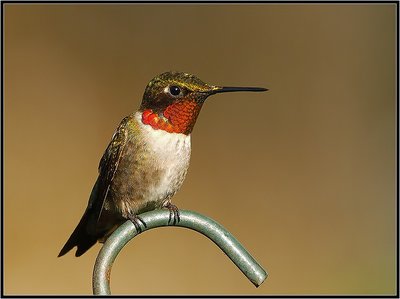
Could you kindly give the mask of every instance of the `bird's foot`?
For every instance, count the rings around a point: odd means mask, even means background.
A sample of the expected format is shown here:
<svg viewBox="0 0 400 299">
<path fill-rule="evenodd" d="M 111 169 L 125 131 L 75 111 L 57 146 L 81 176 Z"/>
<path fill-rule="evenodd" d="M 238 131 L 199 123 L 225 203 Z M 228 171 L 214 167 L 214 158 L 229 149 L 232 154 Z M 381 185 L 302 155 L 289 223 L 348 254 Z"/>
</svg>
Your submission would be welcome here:
<svg viewBox="0 0 400 299">
<path fill-rule="evenodd" d="M 142 227 L 141 229 L 140 222 L 146 229 L 147 227 L 147 226 L 145 222 L 144 222 L 142 218 L 136 215 L 129 215 L 128 217 L 129 219 L 133 224 L 134 225 L 137 232 L 137 233 L 141 233 L 142 231 Z"/>
<path fill-rule="evenodd" d="M 170 202 L 168 202 L 164 207 L 168 209 L 170 213 L 168 223 L 169 224 L 171 223 L 172 217 L 173 215 L 173 222 L 172 220 L 173 225 L 174 225 L 180 222 L 180 213 L 178 207 L 174 205 Z"/>
</svg>

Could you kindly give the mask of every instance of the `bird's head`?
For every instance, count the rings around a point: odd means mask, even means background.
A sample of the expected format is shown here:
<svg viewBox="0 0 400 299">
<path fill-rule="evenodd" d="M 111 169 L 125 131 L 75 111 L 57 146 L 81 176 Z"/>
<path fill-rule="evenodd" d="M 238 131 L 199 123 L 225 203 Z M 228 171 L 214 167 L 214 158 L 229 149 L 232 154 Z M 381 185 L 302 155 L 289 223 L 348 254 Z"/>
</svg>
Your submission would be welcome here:
<svg viewBox="0 0 400 299">
<path fill-rule="evenodd" d="M 209 85 L 193 75 L 181 72 L 165 72 L 150 81 L 145 90 L 139 111 L 142 113 L 142 119 L 143 123 L 151 126 L 155 129 L 160 129 L 172 133 L 177 133 L 190 134 L 193 128 L 204 101 L 211 95 L 224 92 L 247 91 L 265 91 L 268 89 L 255 87 L 224 87 Z"/>
</svg>

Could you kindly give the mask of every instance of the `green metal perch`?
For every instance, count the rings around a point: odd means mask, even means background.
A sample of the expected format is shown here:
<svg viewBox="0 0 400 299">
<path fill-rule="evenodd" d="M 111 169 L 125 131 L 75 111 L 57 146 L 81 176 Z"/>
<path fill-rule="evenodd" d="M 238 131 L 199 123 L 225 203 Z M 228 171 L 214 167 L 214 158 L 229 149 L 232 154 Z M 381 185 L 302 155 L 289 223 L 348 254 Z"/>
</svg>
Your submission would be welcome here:
<svg viewBox="0 0 400 299">
<path fill-rule="evenodd" d="M 213 220 L 205 216 L 192 211 L 180 210 L 180 222 L 174 225 L 177 226 L 192 229 L 204 235 L 213 241 L 235 264 L 252 283 L 257 287 L 261 285 L 268 275 L 266 272 L 246 250 L 230 233 L 219 224 Z M 110 286 L 111 267 L 115 259 L 123 247 L 138 234 L 132 222 L 128 220 L 122 225 L 107 239 L 99 253 L 96 260 L 93 275 L 93 295 L 111 295 Z M 146 223 L 147 228 L 141 226 L 143 232 L 153 228 L 173 225 L 168 223 L 170 215 L 169 210 L 154 210 L 140 215 L 141 219 Z"/>
</svg>

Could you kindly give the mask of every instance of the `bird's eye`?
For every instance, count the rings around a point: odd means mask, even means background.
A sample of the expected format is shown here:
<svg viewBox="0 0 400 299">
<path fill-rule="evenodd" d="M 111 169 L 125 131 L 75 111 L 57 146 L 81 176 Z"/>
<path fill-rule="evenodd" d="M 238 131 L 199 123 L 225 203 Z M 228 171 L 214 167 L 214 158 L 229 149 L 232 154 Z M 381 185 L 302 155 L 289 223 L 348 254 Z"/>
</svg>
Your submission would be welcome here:
<svg viewBox="0 0 400 299">
<path fill-rule="evenodd" d="M 181 89 L 177 86 L 170 86 L 169 89 L 169 93 L 174 96 L 178 96 L 181 92 Z"/>
</svg>

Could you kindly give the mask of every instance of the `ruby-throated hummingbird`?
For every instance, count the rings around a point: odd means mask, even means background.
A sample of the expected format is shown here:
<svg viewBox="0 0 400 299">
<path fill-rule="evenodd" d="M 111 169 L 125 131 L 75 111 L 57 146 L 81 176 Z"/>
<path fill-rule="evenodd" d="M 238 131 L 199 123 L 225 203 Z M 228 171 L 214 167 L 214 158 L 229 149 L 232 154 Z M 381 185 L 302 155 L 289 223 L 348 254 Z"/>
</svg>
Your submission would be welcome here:
<svg viewBox="0 0 400 299">
<path fill-rule="evenodd" d="M 171 203 L 171 199 L 181 186 L 186 175 L 189 164 L 191 148 L 191 134 L 202 105 L 209 96 L 218 93 L 244 91 L 264 91 L 268 89 L 255 87 L 222 87 L 206 84 L 195 76 L 190 74 L 179 72 L 166 72 L 151 80 L 145 90 L 141 105 L 138 111 L 124 118 L 116 130 L 99 164 L 99 175 L 91 193 L 87 208 L 79 223 L 62 249 L 58 256 L 64 255 L 75 246 L 77 246 L 76 256 L 80 256 L 97 242 L 104 242 L 111 233 L 120 225 L 128 219 L 132 221 L 138 231 L 142 231 L 139 224 L 146 225 L 138 214 L 151 210 L 165 208 L 170 209 L 170 221 L 173 214 L 174 225 L 179 219 L 179 212 L 176 206 Z"/>
</svg>

